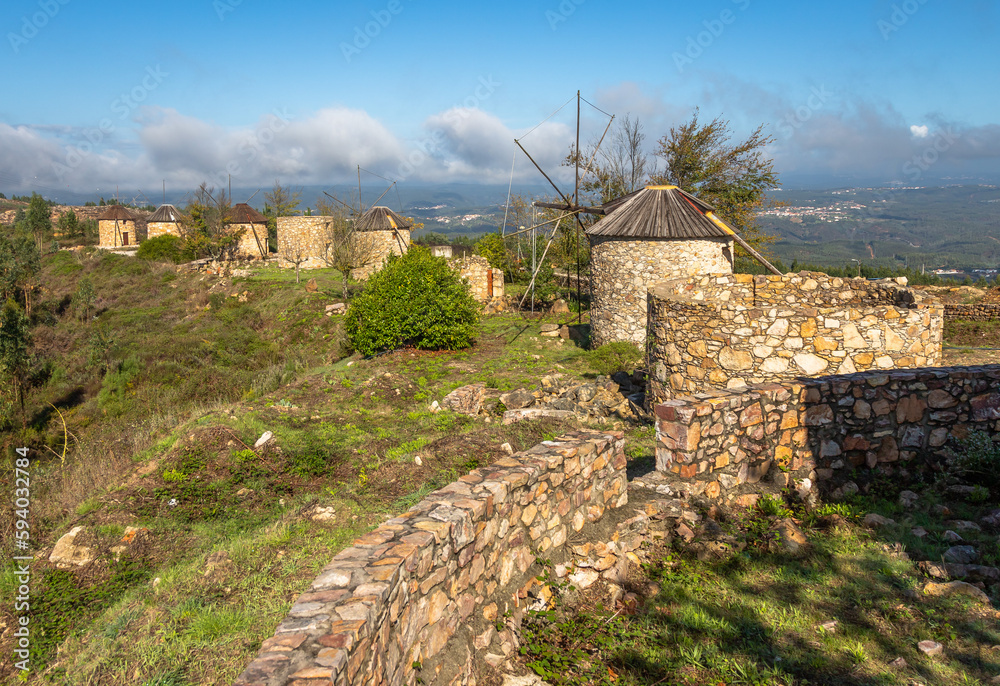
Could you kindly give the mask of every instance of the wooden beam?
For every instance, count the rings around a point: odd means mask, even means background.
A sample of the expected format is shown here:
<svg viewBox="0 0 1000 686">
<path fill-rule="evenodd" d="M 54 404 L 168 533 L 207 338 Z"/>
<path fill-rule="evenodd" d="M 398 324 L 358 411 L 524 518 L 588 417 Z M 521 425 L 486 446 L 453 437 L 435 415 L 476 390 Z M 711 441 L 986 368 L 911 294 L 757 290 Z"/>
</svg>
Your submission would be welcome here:
<svg viewBox="0 0 1000 686">
<path fill-rule="evenodd" d="M 605 214 L 605 209 L 598 207 L 578 206 L 574 206 L 570 204 L 564 204 L 536 201 L 532 204 L 537 207 L 552 209 L 556 209 L 568 212 L 576 212 L 601 215 Z"/>
</svg>

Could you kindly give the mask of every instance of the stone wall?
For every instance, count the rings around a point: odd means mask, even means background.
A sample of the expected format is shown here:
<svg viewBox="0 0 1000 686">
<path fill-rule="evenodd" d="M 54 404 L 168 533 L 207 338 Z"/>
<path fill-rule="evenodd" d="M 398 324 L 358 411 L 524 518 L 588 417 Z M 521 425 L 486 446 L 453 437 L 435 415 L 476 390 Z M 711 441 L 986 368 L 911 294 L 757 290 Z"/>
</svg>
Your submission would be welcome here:
<svg viewBox="0 0 1000 686">
<path fill-rule="evenodd" d="M 307 591 L 297 599 L 290 612 L 236 682 L 237 686 L 384 684 L 467 684 L 476 651 L 487 651 L 500 640 L 491 628 L 498 618 L 524 604 L 516 591 L 540 570 L 534 564 L 537 556 L 551 557 L 566 548 L 567 538 L 628 501 L 622 434 L 578 431 L 476 470 L 431 495 L 403 515 L 389 521 L 337 554 Z"/>
<path fill-rule="evenodd" d="M 811 379 L 785 384 L 762 384 L 735 390 L 719 390 L 670 400 L 656 406 L 656 462 L 660 492 L 670 494 L 683 492 L 711 499 L 744 504 L 769 486 L 776 488 L 793 487 L 804 496 L 818 484 L 824 491 L 843 486 L 850 479 L 864 480 L 877 473 L 891 475 L 930 469 L 946 455 L 948 438 L 961 439 L 974 430 L 1000 435 L 1000 366 L 987 366 L 871 372 Z"/>
<path fill-rule="evenodd" d="M 181 237 L 180 225 L 176 222 L 150 222 L 147 226 L 147 238 L 151 239 L 163 235 L 171 235 Z"/>
<path fill-rule="evenodd" d="M 409 229 L 399 229 L 391 231 L 373 231 L 357 232 L 354 239 L 363 243 L 365 250 L 371 250 L 376 256 L 374 262 L 368 266 L 361 269 L 354 270 L 352 277 L 359 280 L 367 279 L 369 275 L 380 268 L 391 254 L 401 255 L 408 251 L 411 240 L 411 233 Z"/>
<path fill-rule="evenodd" d="M 936 365 L 941 361 L 943 309 L 939 302 L 894 282 L 834 278 L 823 274 L 805 272 L 780 276 L 755 276 L 740 274 L 719 274 L 677 279 L 658 284 L 649 290 L 649 396 L 651 405 L 677 395 L 715 388 L 732 388 L 773 381 L 789 381 L 802 376 Z"/>
<path fill-rule="evenodd" d="M 991 321 L 995 319 L 1000 319 L 1000 304 L 994 303 L 979 303 L 970 305 L 956 304 L 946 304 L 944 307 L 944 316 L 946 320 L 983 321 Z"/>
<path fill-rule="evenodd" d="M 478 302 L 484 303 L 489 302 L 495 298 L 504 298 L 504 275 L 502 270 L 491 268 L 487 259 L 483 257 L 474 255 L 458 258 L 448 261 L 453 270 L 459 271 L 460 276 L 468 281 L 472 295 Z"/>
<path fill-rule="evenodd" d="M 136 222 L 129 220 L 100 220 L 98 223 L 99 237 L 99 248 L 117 248 L 125 245 L 124 241 L 127 236 L 127 246 L 137 246 L 140 241 L 140 237 L 137 234 Z"/>
<path fill-rule="evenodd" d="M 265 259 L 268 252 L 268 229 L 265 223 L 247 224 L 234 224 L 228 225 L 228 229 L 239 236 L 237 251 L 239 255 L 256 259 Z M 262 249 L 264 254 L 260 253 Z"/>
<path fill-rule="evenodd" d="M 628 341 L 644 348 L 646 342 L 647 288 L 654 283 L 673 277 L 710 273 L 732 273 L 733 240 L 723 238 L 696 240 L 629 240 L 610 237 L 589 236 L 592 245 L 591 262 L 592 281 L 591 338 L 593 347 L 616 341 Z"/>
<path fill-rule="evenodd" d="M 300 265 L 301 270 L 328 267 L 321 257 L 324 253 L 327 241 L 327 225 L 334 218 L 326 216 L 290 216 L 277 218 L 277 247 L 279 258 L 279 266 L 286 268 L 294 268 L 294 262 L 288 261 L 289 257 L 296 258 L 305 257 L 306 261 Z"/>
</svg>

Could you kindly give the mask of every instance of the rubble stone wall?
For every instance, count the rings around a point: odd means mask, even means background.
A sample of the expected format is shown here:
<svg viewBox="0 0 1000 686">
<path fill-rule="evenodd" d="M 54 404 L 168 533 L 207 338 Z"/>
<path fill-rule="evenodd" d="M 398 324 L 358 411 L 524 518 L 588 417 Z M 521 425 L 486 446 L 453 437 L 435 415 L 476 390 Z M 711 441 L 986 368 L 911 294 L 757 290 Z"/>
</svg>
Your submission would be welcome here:
<svg viewBox="0 0 1000 686">
<path fill-rule="evenodd" d="M 369 266 L 353 271 L 352 277 L 356 279 L 367 279 L 370 274 L 378 270 L 392 254 L 401 255 L 408 251 L 411 240 L 411 233 L 409 229 L 399 229 L 391 231 L 373 231 L 359 232 L 355 233 L 355 239 L 362 242 L 366 250 L 370 250 L 377 257 Z"/>
<path fill-rule="evenodd" d="M 180 225 L 176 222 L 151 222 L 147 224 L 148 240 L 159 236 L 166 235 L 181 236 Z"/>
<path fill-rule="evenodd" d="M 1000 319 L 1000 304 L 992 303 L 979 303 L 970 305 L 956 304 L 946 304 L 944 307 L 944 319 L 949 320 L 980 321 L 991 321 L 996 319 Z"/>
<path fill-rule="evenodd" d="M 453 270 L 459 271 L 460 276 L 468 281 L 473 298 L 478 302 L 485 303 L 497 298 L 504 298 L 504 275 L 502 270 L 491 268 L 487 259 L 483 257 L 474 255 L 458 258 L 448 261 Z"/>
<path fill-rule="evenodd" d="M 830 490 L 852 479 L 862 479 L 880 472 L 892 476 L 901 470 L 916 471 L 929 468 L 946 456 L 948 438 L 961 439 L 974 430 L 987 432 L 992 436 L 1000 435 L 1000 365 L 872 372 L 803 380 L 799 382 L 763 384 L 734 390 L 718 390 L 666 401 L 656 407 L 656 470 L 665 477 L 661 493 L 683 492 L 732 503 L 769 487 Z"/>
<path fill-rule="evenodd" d="M 284 268 L 294 268 L 294 263 L 287 258 L 299 259 L 303 257 L 307 260 L 300 265 L 300 269 L 309 269 L 322 268 L 327 266 L 321 257 L 324 252 L 327 241 L 327 224 L 334 218 L 326 216 L 289 216 L 277 218 L 277 247 L 280 266 Z"/>
<path fill-rule="evenodd" d="M 115 248 L 122 247 L 123 243 L 123 235 L 127 234 L 129 246 L 135 246 L 140 242 L 140 238 L 137 234 L 136 222 L 129 220 L 100 220 L 98 224 L 99 238 L 99 248 Z"/>
<path fill-rule="evenodd" d="M 389 685 L 410 684 L 468 684 L 476 651 L 499 652 L 502 639 L 493 628 L 497 619 L 525 602 L 516 592 L 539 571 L 536 556 L 550 557 L 566 548 L 567 539 L 628 501 L 622 434 L 577 431 L 474 471 L 428 497 L 406 513 L 382 525 L 336 555 L 293 606 L 288 615 L 236 682 L 237 686 L 320 683 Z"/>
<path fill-rule="evenodd" d="M 716 274 L 683 278 L 660 283 L 650 289 L 648 298 L 649 318 L 650 405 L 677 395 L 715 388 L 732 388 L 775 381 L 790 381 L 803 376 L 938 365 L 942 358 L 943 306 L 937 301 L 889 280 L 844 279 L 804 272 L 797 274 L 757 276 L 738 274 Z"/>
<path fill-rule="evenodd" d="M 239 237 L 237 249 L 238 254 L 242 256 L 257 259 L 266 259 L 268 251 L 268 229 L 266 224 L 262 223 L 254 224 L 247 223 L 243 224 L 233 224 L 228 227 Z M 260 254 L 263 247 L 264 255 Z"/>
<path fill-rule="evenodd" d="M 733 240 L 724 238 L 693 240 L 630 240 L 608 237 L 590 236 L 592 248 L 591 257 L 592 285 L 591 334 L 593 347 L 616 341 L 632 342 L 640 347 L 645 347 L 647 323 L 647 288 L 653 284 L 673 277 L 712 273 L 732 273 Z"/>
</svg>

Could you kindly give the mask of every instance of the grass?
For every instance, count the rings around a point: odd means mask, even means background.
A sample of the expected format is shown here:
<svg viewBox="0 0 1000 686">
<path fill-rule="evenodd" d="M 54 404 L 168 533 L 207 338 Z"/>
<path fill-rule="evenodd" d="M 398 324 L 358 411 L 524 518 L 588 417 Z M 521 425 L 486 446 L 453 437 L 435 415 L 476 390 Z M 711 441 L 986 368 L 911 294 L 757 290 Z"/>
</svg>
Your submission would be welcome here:
<svg viewBox="0 0 1000 686">
<path fill-rule="evenodd" d="M 1000 671 L 1000 629 L 996 611 L 966 598 L 932 598 L 915 593 L 921 582 L 913 564 L 855 525 L 825 531 L 809 530 L 810 552 L 799 558 L 754 547 L 725 561 L 703 562 L 665 551 L 649 555 L 653 561 L 629 579 L 629 588 L 655 588 L 636 609 L 602 607 L 592 591 L 587 599 L 528 616 L 522 646 L 525 663 L 554 685 L 583 683 L 627 685 L 680 684 L 911 684 L 986 683 Z M 944 658 L 927 658 L 916 647 L 925 638 L 945 644 Z M 908 662 L 904 669 L 889 665 L 900 656 Z M 821 626 L 831 621 L 837 622 L 829 632 Z"/>
<path fill-rule="evenodd" d="M 495 388 L 535 387 L 541 375 L 556 371 L 583 379 L 593 377 L 584 349 L 538 336 L 537 322 L 510 315 L 487 317 L 475 347 L 457 352 L 402 351 L 368 360 L 344 357 L 338 318 L 325 316 L 325 304 L 340 299 L 340 276 L 328 269 L 310 273 L 320 289 L 310 294 L 286 272 L 265 267 L 246 277 L 219 279 L 97 252 L 76 257 L 61 253 L 45 261 L 46 309 L 53 317 L 34 328 L 37 359 L 59 361 L 31 390 L 27 432 L 9 424 L 5 442 L 32 448 L 32 540 L 43 550 L 74 525 L 84 525 L 100 555 L 89 569 L 36 571 L 33 602 L 50 620 L 35 648 L 30 684 L 183 684 L 232 682 L 325 562 L 357 536 L 468 471 L 504 456 L 504 442 L 520 451 L 576 425 L 552 420 L 508 426 L 430 409 L 430 403 L 457 387 L 489 378 Z M 96 320 L 79 320 L 70 301 L 78 280 L 86 276 L 94 283 Z M 110 552 L 127 525 L 149 531 L 114 564 Z M 62 424 L 50 401 L 66 419 L 69 441 L 65 466 L 50 451 L 63 452 Z M 334 507 L 336 518 L 319 524 L 309 518 L 317 506 Z M 15 582 L 9 563 L 0 564 L 0 590 Z M 10 531 L 14 523 L 8 511 L 0 513 L 0 532 Z M 261 449 L 253 445 L 266 430 L 275 437 Z M 6 603 L 0 609 L 5 621 L 17 621 Z M 0 668 L 0 681 L 13 675 L 6 661 Z M 1 548 L 7 553 L 14 537 L 3 534 Z"/>
</svg>

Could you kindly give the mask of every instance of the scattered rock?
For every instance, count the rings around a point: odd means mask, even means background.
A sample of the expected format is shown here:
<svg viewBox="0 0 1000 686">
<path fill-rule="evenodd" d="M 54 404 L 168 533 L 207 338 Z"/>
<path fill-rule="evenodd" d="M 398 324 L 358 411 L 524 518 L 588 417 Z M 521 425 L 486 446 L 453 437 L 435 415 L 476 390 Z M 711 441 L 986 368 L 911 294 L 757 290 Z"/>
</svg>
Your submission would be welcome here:
<svg viewBox="0 0 1000 686">
<path fill-rule="evenodd" d="M 925 654 L 930 657 L 941 655 L 943 652 L 943 645 L 937 642 L 929 640 L 925 640 L 918 643 L 918 649 Z"/>
<path fill-rule="evenodd" d="M 435 400 L 430 404 L 429 408 L 432 413 L 436 413 L 440 411 L 441 407 L 439 402 Z"/>
<path fill-rule="evenodd" d="M 975 486 L 963 485 L 954 485 L 948 487 L 947 490 L 948 495 L 965 498 L 968 498 L 974 494 L 976 490 Z"/>
<path fill-rule="evenodd" d="M 525 408 L 530 406 L 535 402 L 535 398 L 534 394 L 527 390 L 523 389 L 520 389 L 500 395 L 500 401 L 508 410 Z"/>
<path fill-rule="evenodd" d="M 902 657 L 898 657 L 889 663 L 889 666 L 893 667 L 897 669 L 905 669 L 909 666 L 906 660 Z"/>
<path fill-rule="evenodd" d="M 863 520 L 865 525 L 871 528 L 880 528 L 888 526 L 893 526 L 896 524 L 895 520 L 880 515 L 876 513 L 868 513 Z"/>
<path fill-rule="evenodd" d="M 952 515 L 952 511 L 946 505 L 940 504 L 935 504 L 932 509 L 935 514 L 943 517 L 947 517 Z"/>
<path fill-rule="evenodd" d="M 600 577 L 600 572 L 590 569 L 580 569 L 569 575 L 569 580 L 572 585 L 578 589 L 583 590 L 594 584 Z"/>
<path fill-rule="evenodd" d="M 547 682 L 543 681 L 539 676 L 535 675 L 513 676 L 514 675 L 504 674 L 502 686 L 547 686 Z"/>
<path fill-rule="evenodd" d="M 265 431 L 257 440 L 254 445 L 254 449 L 260 448 L 267 443 L 273 438 L 273 433 L 270 431 Z"/>
<path fill-rule="evenodd" d="M 310 517 L 311 520 L 320 522 L 323 521 L 329 521 L 335 519 L 336 515 L 335 507 L 327 507 L 317 506 L 314 510 Z"/>
<path fill-rule="evenodd" d="M 963 595 L 971 597 L 984 603 L 989 605 L 991 601 L 987 595 L 982 590 L 971 584 L 961 581 L 952 581 L 947 583 L 940 583 L 930 582 L 925 585 L 923 589 L 923 594 L 931 596 L 940 596 Z"/>
<path fill-rule="evenodd" d="M 776 523 L 775 528 L 779 536 L 780 544 L 785 551 L 789 553 L 795 554 L 799 553 L 808 546 L 808 541 L 803 532 L 799 528 L 791 519 L 786 518 L 780 520 Z"/>
<path fill-rule="evenodd" d="M 954 531 L 950 530 L 946 530 L 942 535 L 942 538 L 946 541 L 952 543 L 962 542 L 964 540 L 961 535 Z"/>
<path fill-rule="evenodd" d="M 347 305 L 344 303 L 334 303 L 326 306 L 325 311 L 327 316 L 340 315 L 346 314 L 347 309 Z"/>
<path fill-rule="evenodd" d="M 947 525 L 958 531 L 966 531 L 981 532 L 982 528 L 974 522 L 966 520 L 955 520 L 946 522 Z"/>
<path fill-rule="evenodd" d="M 516 410 L 509 410 L 504 413 L 503 420 L 503 424 L 507 425 L 527 419 L 536 419 L 541 417 L 545 417 L 567 419 L 575 417 L 575 412 L 568 410 L 561 410 L 536 407 Z"/>
<path fill-rule="evenodd" d="M 49 556 L 49 561 L 61 568 L 86 565 L 94 559 L 94 551 L 89 547 L 75 544 L 76 539 L 87 529 L 83 526 L 75 526 L 58 540 Z"/>
<path fill-rule="evenodd" d="M 899 500 L 900 505 L 907 509 L 912 509 L 919 500 L 919 495 L 912 491 L 904 490 L 899 495 Z"/>
<path fill-rule="evenodd" d="M 921 539 L 927 536 L 928 534 L 927 530 L 922 527 L 918 526 L 911 529 L 911 534 L 916 537 Z"/>
<path fill-rule="evenodd" d="M 834 490 L 831 494 L 832 499 L 839 501 L 848 499 L 857 494 L 860 490 L 857 484 L 852 481 L 848 481 L 841 486 Z"/>
<path fill-rule="evenodd" d="M 460 414 L 471 416 L 475 416 L 479 414 L 486 391 L 485 383 L 476 383 L 456 389 L 447 395 L 441 402 L 442 407 Z"/>
<path fill-rule="evenodd" d="M 554 314 L 566 314 L 570 313 L 570 309 L 567 302 L 563 299 L 559 299 L 555 301 L 549 311 Z"/>
<path fill-rule="evenodd" d="M 515 454 L 513 448 L 509 442 L 504 442 L 500 447 L 506 454 L 511 455 Z"/>
<path fill-rule="evenodd" d="M 980 520 L 983 526 L 993 530 L 1000 529 L 1000 509 L 996 509 L 991 512 Z"/>
<path fill-rule="evenodd" d="M 311 278 L 307 283 L 305 287 L 306 292 L 313 293 L 318 292 L 318 286 L 317 282 L 315 278 Z"/>
<path fill-rule="evenodd" d="M 235 495 L 239 499 L 245 499 L 253 495 L 254 492 L 252 488 L 244 487 L 238 490 Z"/>
<path fill-rule="evenodd" d="M 822 630 L 828 633 L 835 633 L 838 625 L 838 620 L 830 620 L 819 625 L 817 628 Z"/>
<path fill-rule="evenodd" d="M 946 562 L 961 564 L 970 564 L 974 563 L 978 560 L 979 554 L 973 546 L 965 545 L 963 546 L 954 546 L 945 551 L 943 558 Z"/>
</svg>

